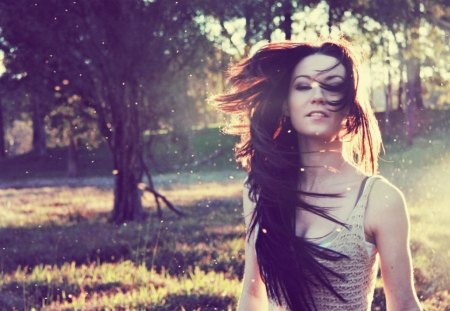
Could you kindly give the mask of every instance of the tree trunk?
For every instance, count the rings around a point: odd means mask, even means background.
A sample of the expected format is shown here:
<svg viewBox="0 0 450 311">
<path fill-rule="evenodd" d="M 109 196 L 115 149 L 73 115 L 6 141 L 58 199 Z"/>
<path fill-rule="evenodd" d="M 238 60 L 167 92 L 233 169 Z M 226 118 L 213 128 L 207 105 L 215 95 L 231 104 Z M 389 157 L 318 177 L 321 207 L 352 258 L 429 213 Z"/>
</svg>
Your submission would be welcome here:
<svg viewBox="0 0 450 311">
<path fill-rule="evenodd" d="M 32 142 L 33 148 L 33 152 L 40 156 L 44 156 L 47 152 L 46 143 L 46 135 L 44 117 L 45 119 L 45 113 L 44 113 L 39 99 L 31 98 L 33 110 L 32 119 L 33 137 Z"/>
<path fill-rule="evenodd" d="M 252 8 L 248 6 L 245 6 L 244 9 L 245 27 L 244 44 L 245 42 L 244 53 L 243 57 L 247 57 L 249 54 L 251 46 L 250 39 L 252 38 L 253 32 L 253 13 Z"/>
<path fill-rule="evenodd" d="M 78 153 L 78 143 L 77 139 L 74 135 L 73 130 L 70 130 L 69 137 L 68 156 L 67 169 L 67 173 L 68 177 L 75 177 L 79 176 L 79 172 Z"/>
<path fill-rule="evenodd" d="M 290 0 L 285 2 L 284 13 L 284 19 L 281 25 L 281 27 L 285 35 L 285 39 L 287 40 L 291 40 L 292 34 L 292 4 Z"/>
<path fill-rule="evenodd" d="M 406 74 L 407 78 L 405 91 L 406 97 L 406 104 L 405 110 L 407 122 L 407 140 L 408 144 L 412 144 L 414 136 L 417 134 L 417 130 L 419 126 L 417 118 L 417 109 L 423 109 L 422 88 L 420 74 L 420 61 L 419 57 L 421 48 L 420 45 L 420 37 L 419 33 L 420 23 L 420 17 L 416 17 L 411 23 L 411 27 L 407 28 L 407 33 L 406 48 L 410 53 L 410 57 L 406 61 Z M 416 11 L 419 12 L 419 8 L 417 3 Z"/>
<path fill-rule="evenodd" d="M 399 60 L 399 78 L 398 82 L 397 99 L 397 110 L 399 111 L 403 111 L 404 109 L 403 97 L 404 85 L 405 59 L 405 47 L 402 43 L 398 41 L 395 35 L 393 37 L 398 49 L 397 59 Z M 399 30 L 395 30 L 394 28 L 390 28 L 391 31 L 394 35 L 396 31 L 401 31 Z M 404 29 L 403 32 L 405 32 Z"/>
<path fill-rule="evenodd" d="M 392 81 L 391 68 L 390 59 L 389 46 L 389 42 L 383 42 L 384 44 L 383 49 L 384 47 L 385 59 L 386 59 L 385 63 L 385 67 L 387 71 L 387 84 L 385 87 L 385 105 L 386 103 L 385 110 L 385 133 L 389 136 L 391 131 L 389 130 L 391 129 L 390 114 L 392 110 Z"/>
<path fill-rule="evenodd" d="M 131 99 L 131 92 L 125 92 L 124 100 L 127 104 L 117 103 L 118 99 L 113 96 L 109 99 L 116 101 L 112 106 L 112 116 L 114 120 L 112 152 L 113 154 L 115 181 L 114 188 L 114 205 L 112 215 L 112 220 L 117 223 L 122 223 L 126 221 L 142 219 L 143 215 L 142 200 L 141 202 L 142 191 L 139 187 L 144 173 L 144 167 L 142 162 L 143 140 L 140 129 L 138 105 Z"/>
<path fill-rule="evenodd" d="M 404 110 L 403 95 L 404 82 L 403 81 L 403 66 L 400 66 L 400 74 L 397 96 L 397 110 L 402 111 Z"/>
<path fill-rule="evenodd" d="M 414 136 L 417 134 L 418 125 L 417 116 L 417 112 L 419 108 L 423 108 L 420 74 L 420 66 L 419 59 L 413 58 L 406 62 L 407 77 L 406 90 L 406 103 L 405 107 L 407 131 L 407 143 L 412 145 Z"/>
<path fill-rule="evenodd" d="M 5 132 L 5 126 L 4 122 L 3 109 L 2 101 L 0 98 L 0 158 L 5 158 L 6 156 L 6 151 Z"/>
<path fill-rule="evenodd" d="M 407 100 L 414 104 L 417 108 L 421 109 L 424 108 L 423 100 L 422 95 L 422 87 L 420 75 L 420 60 L 417 58 L 413 58 L 408 60 L 406 65 L 407 73 L 407 77 L 406 92 Z"/>
<path fill-rule="evenodd" d="M 392 109 L 392 87 L 391 76 L 389 66 L 388 68 L 388 80 L 387 84 L 385 88 L 385 104 L 386 102 L 385 111 L 385 119 L 384 121 L 385 125 L 384 129 L 387 136 L 389 136 L 391 131 L 391 122 L 390 118 Z"/>
<path fill-rule="evenodd" d="M 266 1 L 266 5 L 267 5 L 266 9 L 265 22 L 265 28 L 264 34 L 263 36 L 266 41 L 271 42 L 272 27 L 273 19 L 272 8 L 274 4 L 274 1 L 272 0 L 270 1 Z"/>
<path fill-rule="evenodd" d="M 408 29 L 407 38 L 406 49 L 412 52 L 409 58 L 405 61 L 406 69 L 406 85 L 405 89 L 406 101 L 405 105 L 406 123 L 406 132 L 408 144 L 412 144 L 414 136 L 417 134 L 417 130 L 420 126 L 417 122 L 417 115 L 418 111 L 423 109 L 422 88 L 422 82 L 420 78 L 420 60 L 417 55 L 420 51 L 419 33 L 420 19 L 417 19 L 414 23 L 412 28 Z"/>
<path fill-rule="evenodd" d="M 332 31 L 333 21 L 334 21 L 333 16 L 332 6 L 332 2 L 329 2 L 328 5 L 328 17 L 327 24 L 329 33 L 330 35 Z"/>
</svg>

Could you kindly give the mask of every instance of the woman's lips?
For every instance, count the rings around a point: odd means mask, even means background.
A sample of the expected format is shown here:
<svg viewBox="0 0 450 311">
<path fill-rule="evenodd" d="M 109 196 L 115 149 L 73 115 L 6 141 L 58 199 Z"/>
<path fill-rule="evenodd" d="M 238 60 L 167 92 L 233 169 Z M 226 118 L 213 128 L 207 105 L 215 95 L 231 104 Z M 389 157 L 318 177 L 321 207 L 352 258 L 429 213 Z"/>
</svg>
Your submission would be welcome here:
<svg viewBox="0 0 450 311">
<path fill-rule="evenodd" d="M 328 116 L 324 113 L 320 111 L 315 111 L 308 113 L 306 117 L 316 120 L 320 120 L 326 118 L 328 118 Z"/>
</svg>

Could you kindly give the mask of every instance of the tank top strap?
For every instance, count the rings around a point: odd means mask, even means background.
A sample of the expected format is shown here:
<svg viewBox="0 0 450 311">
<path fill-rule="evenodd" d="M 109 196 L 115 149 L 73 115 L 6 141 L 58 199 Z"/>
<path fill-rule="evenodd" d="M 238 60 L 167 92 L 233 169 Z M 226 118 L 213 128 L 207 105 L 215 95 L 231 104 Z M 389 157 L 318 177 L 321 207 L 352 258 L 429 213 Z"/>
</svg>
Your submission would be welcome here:
<svg viewBox="0 0 450 311">
<path fill-rule="evenodd" d="M 369 177 L 368 177 L 358 203 L 360 205 L 365 209 L 367 204 L 368 198 L 369 195 L 373 186 L 377 179 L 378 180 L 383 178 L 383 177 L 379 175 L 373 175 Z"/>
</svg>

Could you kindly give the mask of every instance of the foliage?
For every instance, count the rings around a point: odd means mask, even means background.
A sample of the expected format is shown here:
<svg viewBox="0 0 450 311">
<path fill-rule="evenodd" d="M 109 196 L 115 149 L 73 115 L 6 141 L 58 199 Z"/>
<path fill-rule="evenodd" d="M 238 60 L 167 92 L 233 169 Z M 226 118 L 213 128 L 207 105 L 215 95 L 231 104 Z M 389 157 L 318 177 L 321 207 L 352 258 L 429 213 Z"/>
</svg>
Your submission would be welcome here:
<svg viewBox="0 0 450 311">
<path fill-rule="evenodd" d="M 87 123 L 94 117 L 103 136 L 112 152 L 116 182 L 114 207 L 112 219 L 118 222 L 142 217 L 141 192 L 138 187 L 145 172 L 149 183 L 146 189 L 153 193 L 158 204 L 160 199 L 170 206 L 170 202 L 160 196 L 154 188 L 143 157 L 143 131 L 158 129 L 165 123 L 171 123 L 176 132 L 183 133 L 190 125 L 189 111 L 193 109 L 193 102 L 188 95 L 188 78 L 198 68 L 204 68 L 204 55 L 211 51 L 211 45 L 198 31 L 193 19 L 196 13 L 188 1 L 179 1 L 170 6 L 167 1 L 157 1 L 145 2 L 136 0 L 127 2 L 117 1 L 85 1 L 66 3 L 58 1 L 39 1 L 32 3 L 25 1 L 5 1 L 2 5 L 2 34 L 6 46 L 8 70 L 36 81 L 47 77 L 47 87 L 41 88 L 60 98 L 56 116 L 64 115 L 61 111 L 66 104 L 64 117 L 54 118 L 70 132 L 71 152 L 76 146 L 76 131 L 81 128 L 76 121 L 84 115 L 82 123 Z M 78 113 L 90 108 L 94 114 Z M 76 109 L 68 114 L 67 104 Z M 23 61 L 31 54 L 33 62 Z M 177 110 L 176 119 L 171 115 Z M 15 18 L 23 14 L 24 18 Z"/>
<path fill-rule="evenodd" d="M 217 127 L 192 130 L 192 153 L 187 157 L 181 154 L 181 148 L 176 142 L 172 142 L 171 133 L 165 132 L 146 134 L 145 139 L 148 150 L 144 151 L 146 155 L 153 155 L 148 161 L 149 169 L 156 174 L 174 172 L 180 172 L 234 169 L 235 165 L 232 148 L 237 138 L 222 134 Z M 0 160 L 1 182 L 16 181 L 27 179 L 46 179 L 50 177 L 66 177 L 66 171 L 67 155 L 66 148 L 60 147 L 49 148 L 48 155 L 43 158 L 31 153 L 25 154 L 15 157 Z M 111 155 L 106 145 L 102 144 L 98 146 L 84 145 L 79 146 L 79 162 L 80 168 L 79 177 L 111 176 L 113 168 Z"/>
</svg>

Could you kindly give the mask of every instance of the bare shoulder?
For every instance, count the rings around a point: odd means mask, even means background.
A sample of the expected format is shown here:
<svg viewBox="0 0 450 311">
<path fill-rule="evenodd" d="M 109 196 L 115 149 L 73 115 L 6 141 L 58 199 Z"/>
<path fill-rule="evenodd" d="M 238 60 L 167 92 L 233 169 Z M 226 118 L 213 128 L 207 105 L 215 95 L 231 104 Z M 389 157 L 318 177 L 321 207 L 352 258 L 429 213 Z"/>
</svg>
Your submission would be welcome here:
<svg viewBox="0 0 450 311">
<path fill-rule="evenodd" d="M 371 234 L 374 234 L 381 229 L 386 226 L 407 225 L 408 217 L 406 207 L 406 202 L 402 191 L 384 177 L 382 177 L 375 180 L 368 198 L 366 209 L 366 225 Z"/>
<path fill-rule="evenodd" d="M 372 202 L 374 201 L 378 203 L 377 206 L 385 211 L 392 209 L 404 208 L 405 203 L 405 199 L 403 194 L 401 190 L 384 177 L 380 176 L 374 183 L 369 198 Z"/>
</svg>

